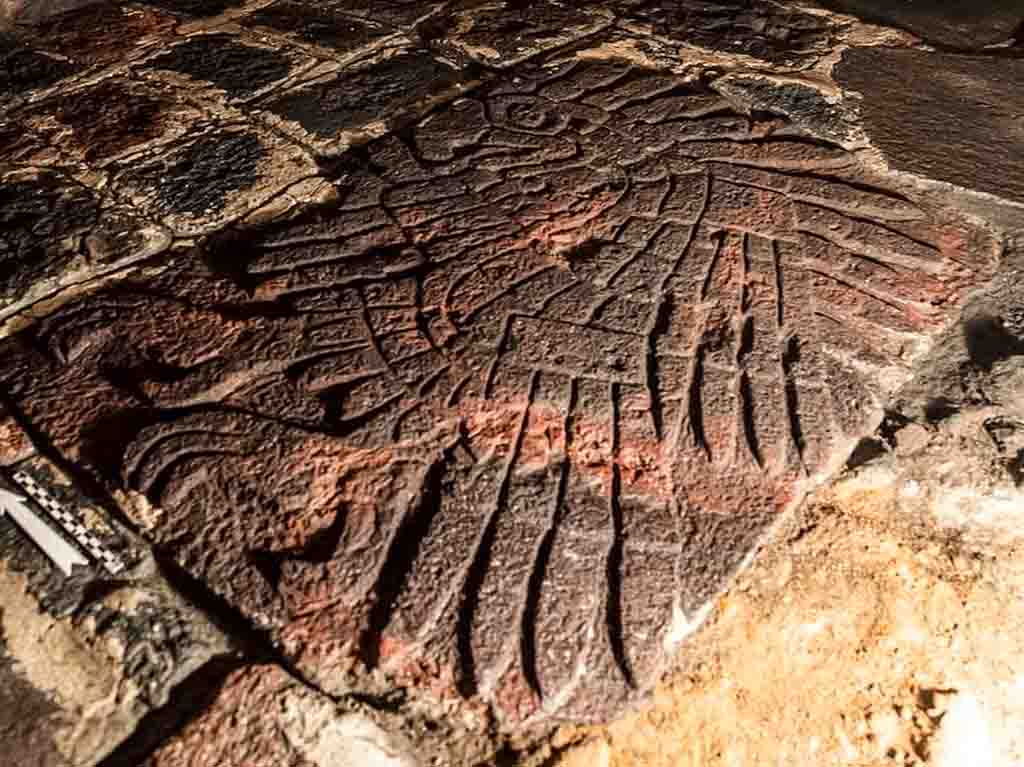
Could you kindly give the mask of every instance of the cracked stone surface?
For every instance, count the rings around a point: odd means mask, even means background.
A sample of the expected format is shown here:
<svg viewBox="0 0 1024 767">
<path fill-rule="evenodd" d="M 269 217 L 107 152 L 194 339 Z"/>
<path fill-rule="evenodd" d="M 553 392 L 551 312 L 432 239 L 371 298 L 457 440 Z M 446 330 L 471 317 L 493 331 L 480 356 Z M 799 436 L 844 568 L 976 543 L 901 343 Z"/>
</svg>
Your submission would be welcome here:
<svg viewBox="0 0 1024 767">
<path fill-rule="evenodd" d="M 232 643 L 206 616 L 189 604 L 163 579 L 144 543 L 108 517 L 94 499 L 83 495 L 60 468 L 36 452 L 30 440 L 5 412 L 0 460 L 8 487 L 10 472 L 26 472 L 60 501 L 72 506 L 95 535 L 126 564 L 127 571 L 113 578 L 95 562 L 88 568 L 76 568 L 69 578 L 53 568 L 43 553 L 32 547 L 9 517 L 0 518 L 0 688 L 6 704 L 0 718 L 6 746 L 20 761 L 45 767 L 98 764 L 143 728 L 156 728 L 156 720 L 147 719 L 167 705 L 173 695 L 188 694 L 233 653 Z"/>
<path fill-rule="evenodd" d="M 995 41 L 979 30 L 972 56 L 934 52 L 888 22 L 930 40 L 932 17 L 842 16 L 807 3 L 622 0 L 584 5 L 559 2 L 239 2 L 97 4 L 0 37 L 0 447 L 18 461 L 39 447 L 100 498 L 141 551 L 153 554 L 181 588 L 261 649 L 216 683 L 177 734 L 146 756 L 148 765 L 218 764 L 243 745 L 252 764 L 370 764 L 378 756 L 311 741 L 310 721 L 330 721 L 344 743 L 375 726 L 385 744 L 416 722 L 434 723 L 415 736 L 436 763 L 475 763 L 532 744 L 559 723 L 603 723 L 646 700 L 760 540 L 873 431 L 972 296 L 1000 274 L 1020 192 L 1020 63 L 1009 33 Z M 381 746 L 380 764 L 405 764 L 415 749 Z"/>
</svg>

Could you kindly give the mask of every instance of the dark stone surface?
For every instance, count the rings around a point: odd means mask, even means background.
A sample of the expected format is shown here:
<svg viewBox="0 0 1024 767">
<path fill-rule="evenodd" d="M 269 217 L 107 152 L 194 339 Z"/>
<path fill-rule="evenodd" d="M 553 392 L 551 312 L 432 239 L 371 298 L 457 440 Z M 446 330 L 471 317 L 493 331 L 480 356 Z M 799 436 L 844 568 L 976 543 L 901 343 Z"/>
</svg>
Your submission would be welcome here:
<svg viewBox="0 0 1024 767">
<path fill-rule="evenodd" d="M 992 270 L 996 244 L 955 216 L 917 203 L 857 167 L 854 157 L 828 141 L 808 138 L 779 116 L 740 113 L 709 87 L 616 61 L 578 61 L 547 68 L 542 61 L 501 78 L 343 159 L 335 206 L 265 228 L 215 238 L 200 257 L 180 258 L 159 277 L 104 292 L 57 312 L 23 349 L 25 370 L 7 373 L 34 424 L 112 487 L 133 492 L 161 514 L 147 532 L 151 541 L 253 622 L 270 630 L 294 665 L 327 689 L 344 689 L 352 663 L 378 669 L 399 683 L 489 702 L 509 729 L 535 714 L 591 721 L 611 716 L 653 683 L 669 658 L 664 642 L 716 594 L 791 496 L 798 479 L 821 468 L 843 442 L 860 434 L 892 384 L 865 371 L 901 369 L 905 340 L 935 333 Z M 426 87 L 412 76 L 438 66 L 422 53 L 389 60 L 337 82 L 331 104 L 307 128 L 331 130 L 389 112 Z M 223 138 L 169 164 L 220 180 L 241 166 Z M 178 182 L 168 205 L 215 204 L 196 181 Z M 165 171 L 147 170 L 136 184 L 160 184 Z M 816 101 L 779 96 L 793 113 Z M 75 396 L 42 382 L 74 382 Z"/>
<path fill-rule="evenodd" d="M 1024 201 L 1024 92 L 1020 86 L 1024 79 L 1024 60 L 869 48 L 848 50 L 835 70 L 836 79 L 845 87 L 863 94 L 862 112 L 867 133 L 895 168 L 1017 201 Z"/>
<path fill-rule="evenodd" d="M 386 34 L 393 33 L 393 30 L 371 21 L 356 18 L 347 14 L 344 4 L 314 3 L 297 0 L 281 0 L 256 11 L 246 17 L 245 24 L 272 28 L 277 31 L 294 34 L 304 41 L 344 53 L 371 42 Z"/>
<path fill-rule="evenodd" d="M 58 98 L 57 105 L 47 104 L 44 109 L 53 112 L 57 121 L 70 127 L 73 140 L 81 149 L 86 162 L 102 161 L 159 137 L 165 128 L 165 114 L 168 109 L 168 101 L 153 93 L 134 92 L 121 81 L 108 79 L 89 89 L 75 92 Z"/>
<path fill-rule="evenodd" d="M 98 67 L 119 61 L 128 53 L 135 53 L 149 43 L 159 44 L 161 35 L 169 31 L 174 21 L 172 17 L 153 8 L 136 6 L 118 2 L 101 2 L 45 21 L 24 32 L 23 36 L 50 54 L 68 59 L 83 67 Z"/>
<path fill-rule="evenodd" d="M 153 9 L 125 7 L 118 3 L 98 3 L 45 20 L 30 28 L 5 33 L 0 30 L 0 104 L 18 96 L 28 96 L 32 91 L 49 87 L 68 77 L 111 64 L 142 47 L 148 38 L 156 39 L 170 28 L 170 17 Z"/>
<path fill-rule="evenodd" d="M 249 96 L 263 88 L 285 77 L 290 71 L 290 62 L 286 56 L 272 49 L 242 44 L 231 35 L 214 33 L 194 36 L 147 63 L 147 68 L 172 70 L 199 80 L 210 82 L 222 89 L 231 97 L 239 98 Z"/>
<path fill-rule="evenodd" d="M 408 29 L 411 25 L 430 14 L 444 4 L 438 0 L 340 0 L 334 0 L 330 5 L 341 8 L 346 12 L 362 18 L 391 24 Z M 306 4 L 321 5 L 317 0 L 297 0 Z"/>
<path fill-rule="evenodd" d="M 298 123 L 309 132 L 323 138 L 331 137 L 346 129 L 359 128 L 370 122 L 391 120 L 408 107 L 457 80 L 457 70 L 423 52 L 409 52 L 395 56 L 365 68 L 344 72 L 333 80 L 319 83 L 273 98 L 262 105 L 267 110 Z"/>
<path fill-rule="evenodd" d="M 634 19 L 650 25 L 656 33 L 681 43 L 698 46 L 726 53 L 742 54 L 783 66 L 796 67 L 811 64 L 830 47 L 834 32 L 832 20 L 784 5 L 760 0 L 728 0 L 710 3 L 693 0 L 622 0 L 612 5 L 628 19 Z"/>
<path fill-rule="evenodd" d="M 34 176 L 0 182 L 0 296 L 10 297 L 19 295 L 40 280 L 58 275 L 82 250 L 82 240 L 97 220 L 98 202 L 96 195 L 88 189 L 56 173 L 43 173 Z"/>
<path fill-rule="evenodd" d="M 491 66 L 506 66 L 536 56 L 546 50 L 557 48 L 610 23 L 610 18 L 584 6 L 549 0 L 525 3 L 513 0 L 470 7 L 447 18 L 443 29 L 439 27 L 431 31 L 434 43 L 445 49 L 445 42 L 455 43 L 455 48 L 471 58 Z"/>
<path fill-rule="evenodd" d="M 149 0 L 148 4 L 154 6 L 178 16 L 190 18 L 215 16 L 243 4 L 243 0 Z"/>
<path fill-rule="evenodd" d="M 27 91 L 50 86 L 76 71 L 77 67 L 72 63 L 33 49 L 14 38 L 0 33 L 0 105 L 14 97 L 24 95 Z"/>
<path fill-rule="evenodd" d="M 0 28 L 13 28 L 39 24 L 50 17 L 68 14 L 84 6 L 94 4 L 101 0 L 5 0 L 0 6 Z"/>
<path fill-rule="evenodd" d="M 1018 36 L 1024 24 L 1024 6 L 1016 0 L 818 0 L 827 8 L 858 16 L 867 21 L 904 28 L 933 45 L 960 50 L 976 50 L 988 45 L 1004 43 Z"/>
<path fill-rule="evenodd" d="M 753 110 L 784 116 L 811 134 L 827 140 L 842 141 L 850 138 L 856 121 L 854 115 L 843 105 L 830 102 L 820 90 L 802 83 L 780 82 L 761 77 L 734 76 L 722 79 L 716 85 L 736 96 Z"/>
</svg>

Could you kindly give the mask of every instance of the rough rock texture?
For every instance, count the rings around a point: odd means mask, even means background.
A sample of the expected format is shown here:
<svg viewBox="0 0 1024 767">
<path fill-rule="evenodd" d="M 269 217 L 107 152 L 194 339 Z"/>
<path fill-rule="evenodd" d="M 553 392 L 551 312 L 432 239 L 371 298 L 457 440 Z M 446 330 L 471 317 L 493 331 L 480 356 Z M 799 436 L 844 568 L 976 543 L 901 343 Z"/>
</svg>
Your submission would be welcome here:
<svg viewBox="0 0 1024 767">
<path fill-rule="evenodd" d="M 938 47 L 964 51 L 976 50 L 1020 41 L 1024 16 L 1020 4 L 1015 0 L 916 0 L 912 2 L 892 2 L 888 0 L 822 0 L 821 5 L 840 11 L 857 15 L 868 21 L 902 27 Z"/>
<path fill-rule="evenodd" d="M 295 662 L 327 689 L 345 690 L 347 666 L 357 661 L 399 677 L 420 668 L 447 694 L 481 696 L 514 725 L 550 713 L 575 719 L 606 718 L 653 681 L 692 621 L 806 477 L 823 468 L 835 448 L 858 436 L 965 293 L 992 274 L 996 242 L 954 213 L 885 186 L 839 146 L 809 139 L 780 118 L 750 118 L 702 83 L 617 61 L 591 60 L 587 48 L 491 81 L 397 135 L 374 141 L 348 161 L 336 183 L 339 205 L 251 233 L 227 234 L 140 284 L 135 279 L 63 308 L 8 350 L 7 386 L 39 430 L 147 508 L 146 535 L 258 625 L 275 628 Z M 242 133 L 207 138 L 155 166 L 133 161 L 126 184 L 157 191 L 157 211 L 193 214 L 223 205 L 221 187 L 202 197 L 199 183 L 161 189 L 167 166 L 248 190 L 258 143 Z M 375 80 L 433 60 L 389 58 Z M 332 125 L 366 119 L 333 110 Z"/>
<path fill-rule="evenodd" d="M 766 0 L 543 2 L 164 2 L 90 7 L 0 39 L 0 448 L 18 462 L 33 450 L 23 430 L 108 505 L 143 560 L 147 545 L 202 605 L 245 639 L 246 662 L 192 704 L 190 721 L 148 758 L 157 764 L 343 764 L 364 730 L 384 744 L 401 731 L 416 742 L 356 761 L 472 763 L 529 750 L 559 723 L 601 723 L 644 701 L 765 535 L 852 455 L 862 464 L 891 433 L 894 407 L 911 419 L 964 404 L 951 394 L 922 394 L 929 375 L 982 385 L 961 370 L 936 373 L 955 323 L 966 320 L 969 370 L 1003 365 L 1017 314 L 994 319 L 967 299 L 994 280 L 1007 289 L 1019 195 L 1018 59 L 1011 45 L 961 56 L 925 50 L 914 37 L 812 7 Z M 1012 422 L 994 425 L 1006 465 L 1017 459 Z M 67 747 L 21 732 L 24 752 Z M 56 580 L 63 601 L 80 593 Z"/>
<path fill-rule="evenodd" d="M 175 695 L 194 695 L 231 652 L 231 643 L 210 621 L 167 585 L 142 543 L 110 519 L 100 505 L 77 490 L 54 464 L 34 453 L 27 437 L 14 437 L 18 427 L 9 416 L 0 421 L 5 438 L 0 451 L 6 481 L 13 474 L 26 473 L 63 504 L 128 568 L 114 578 L 95 560 L 66 578 L 6 515 L 0 519 L 0 692 L 0 727 L 8 753 L 16 755 L 18 763 L 54 767 L 85 767 L 97 764 L 129 740 L 140 741 L 138 748 L 150 747 L 174 720 L 154 717 Z"/>
<path fill-rule="evenodd" d="M 388 734 L 366 715 L 339 711 L 330 701 L 304 688 L 277 666 L 260 665 L 241 668 L 227 676 L 208 707 L 195 719 L 188 723 L 177 736 L 154 751 L 142 767 L 216 767 L 227 764 L 244 764 L 248 767 L 414 767 L 411 743 Z"/>
<path fill-rule="evenodd" d="M 1018 271 L 1013 290 L 1007 282 L 971 307 L 988 311 L 985 328 L 1003 333 L 997 360 L 979 353 L 980 319 L 975 313 L 946 338 L 898 400 L 903 406 L 856 452 L 847 471 L 781 528 L 777 537 L 718 602 L 700 650 L 687 658 L 675 681 L 659 690 L 651 707 L 618 722 L 552 761 L 560 767 L 600 764 L 609 767 L 796 763 L 1012 766 L 1024 761 L 1024 700 L 1019 661 L 1022 655 L 1021 465 L 1024 434 L 1020 332 L 1007 309 L 1022 306 Z M 563 742 L 588 735 L 566 731 Z"/>
<path fill-rule="evenodd" d="M 854 49 L 845 52 L 835 72 L 839 84 L 862 95 L 861 107 L 867 134 L 893 168 L 1024 203 L 1024 169 L 1019 161 L 1019 150 L 1024 137 L 1024 96 L 1019 85 L 1024 81 L 1024 59 L 936 54 L 910 50 Z"/>
<path fill-rule="evenodd" d="M 830 764 L 931 765 L 937 767 L 976 764 L 1010 767 L 1024 760 L 1024 707 L 1019 670 L 1023 575 L 1020 564 L 1020 494 L 997 462 L 971 455 L 976 445 L 986 451 L 984 430 L 955 425 L 924 448 L 917 468 L 899 476 L 881 468 L 853 475 L 791 521 L 778 540 L 718 604 L 700 653 L 674 683 L 659 690 L 650 708 L 618 722 L 553 762 L 562 767 L 600 764 L 606 767 L 718 765 Z M 957 474 L 963 459 L 985 465 L 986 476 L 1011 491 L 1011 497 L 992 496 Z M 955 500 L 943 495 L 959 487 Z M 960 440 L 970 434 L 969 448 Z"/>
</svg>

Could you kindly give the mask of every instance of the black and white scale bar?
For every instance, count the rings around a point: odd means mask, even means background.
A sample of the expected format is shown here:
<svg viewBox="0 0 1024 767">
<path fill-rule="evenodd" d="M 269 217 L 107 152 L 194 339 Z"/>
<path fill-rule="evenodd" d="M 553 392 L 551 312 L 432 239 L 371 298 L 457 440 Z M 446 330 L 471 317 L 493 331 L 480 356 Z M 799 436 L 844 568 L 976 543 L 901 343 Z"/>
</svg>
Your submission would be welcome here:
<svg viewBox="0 0 1024 767">
<path fill-rule="evenodd" d="M 77 515 L 54 498 L 30 476 L 24 472 L 20 471 L 14 474 L 14 479 L 60 527 L 112 575 L 120 575 L 126 568 L 122 560 L 107 549 L 89 528 L 84 524 Z"/>
</svg>

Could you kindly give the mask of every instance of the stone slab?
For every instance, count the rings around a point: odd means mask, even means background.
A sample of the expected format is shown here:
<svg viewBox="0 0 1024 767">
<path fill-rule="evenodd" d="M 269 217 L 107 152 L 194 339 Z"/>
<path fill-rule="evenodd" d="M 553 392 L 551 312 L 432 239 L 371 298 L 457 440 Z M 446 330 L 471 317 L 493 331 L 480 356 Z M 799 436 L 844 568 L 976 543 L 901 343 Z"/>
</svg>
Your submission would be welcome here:
<svg viewBox="0 0 1024 767">
<path fill-rule="evenodd" d="M 839 84 L 862 95 L 861 109 L 866 133 L 894 168 L 1018 202 L 1024 202 L 1024 116 L 1024 60 L 876 48 L 856 48 L 846 51 L 834 72 Z"/>
<path fill-rule="evenodd" d="M 1024 24 L 1024 9 L 1017 0 L 915 0 L 911 2 L 893 2 L 889 0 L 819 0 L 822 5 L 833 10 L 851 14 L 870 22 L 903 28 L 922 38 L 925 42 L 948 49 L 970 51 L 1008 42 L 1021 32 Z"/>
<path fill-rule="evenodd" d="M 876 114 L 878 102 L 913 127 L 961 108 L 925 62 L 908 58 L 913 84 L 887 50 L 845 55 L 879 57 L 861 103 L 822 82 L 817 71 L 849 29 L 824 13 L 763 0 L 721 4 L 620 0 L 601 9 L 567 2 L 163 1 L 147 5 L 99 6 L 2 43 L 0 211 L 0 290 L 21 332 L 0 344 L 0 451 L 53 486 L 71 486 L 35 454 L 23 426 L 111 508 L 70 498 L 80 508 L 115 510 L 137 533 L 111 534 L 143 566 L 148 545 L 265 637 L 274 656 L 237 669 L 192 704 L 194 718 L 151 756 L 151 765 L 407 763 L 382 720 L 385 710 L 420 743 L 481 743 L 618 715 L 650 690 L 770 526 L 809 484 L 841 463 L 971 292 L 994 274 L 1001 243 L 977 221 L 861 162 L 858 104 L 880 148 L 898 131 Z M 87 646 L 99 680 L 123 671 L 99 641 L 156 630 L 153 615 L 180 615 L 184 633 L 203 623 L 135 571 L 125 586 L 91 571 L 59 583 L 23 536 L 7 529 L 8 559 L 30 606 L 65 627 L 46 631 Z M 40 715 L 122 741 L 146 712 L 160 711 L 183 656 L 206 668 L 204 649 L 137 650 L 146 663 L 173 669 L 145 702 L 111 713 L 99 693 L 49 686 L 25 664 L 24 636 L 9 631 L 6 677 Z M 81 753 L 63 729 L 41 739 L 14 720 L 0 726 L 44 762 Z M 980 80 L 982 130 L 1014 98 L 988 68 Z M 339 701 L 375 701 L 379 717 L 359 718 L 295 681 L 284 666 Z M 160 249 L 135 248 L 139 221 L 161 227 Z M 987 159 L 970 157 L 920 171 L 944 179 Z M 120 617 L 119 593 L 150 607 Z M 148 691 L 153 672 L 130 667 L 126 676 Z M 90 259 L 123 273 L 99 282 Z M 986 171 L 969 184 L 1016 183 Z M 974 139 L 953 131 L 943 151 Z M 949 64 L 960 87 L 974 75 Z M 931 151 L 912 146 L 908 164 Z"/>
<path fill-rule="evenodd" d="M 874 174 L 838 144 L 810 137 L 782 116 L 745 114 L 706 84 L 580 50 L 515 66 L 472 91 L 339 158 L 333 204 L 265 227 L 224 232 L 141 284 L 124 284 L 68 305 L 5 350 L 12 362 L 1 376 L 33 425 L 113 492 L 150 542 L 277 640 L 291 664 L 328 693 L 401 687 L 441 705 L 487 706 L 508 731 L 554 720 L 597 721 L 616 714 L 652 685 L 712 600 L 806 479 L 828 469 L 865 429 L 969 291 L 992 275 L 999 245 L 986 231 Z"/>
</svg>

